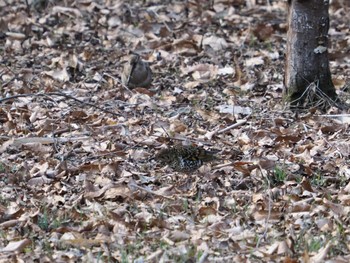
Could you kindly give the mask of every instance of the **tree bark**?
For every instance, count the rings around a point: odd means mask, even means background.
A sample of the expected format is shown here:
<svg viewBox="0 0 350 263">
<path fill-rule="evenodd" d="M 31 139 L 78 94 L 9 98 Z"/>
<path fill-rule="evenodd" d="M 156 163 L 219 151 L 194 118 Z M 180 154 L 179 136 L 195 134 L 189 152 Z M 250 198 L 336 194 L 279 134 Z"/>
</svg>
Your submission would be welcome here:
<svg viewBox="0 0 350 263">
<path fill-rule="evenodd" d="M 328 9 L 329 5 L 328 0 L 289 0 L 288 21 L 287 46 L 285 76 L 285 87 L 289 101 L 295 106 L 303 105 L 308 94 L 306 92 L 311 83 L 317 84 L 315 86 L 332 100 L 337 98 L 334 86 L 332 82 L 328 56 L 328 41 L 329 19 Z"/>
</svg>

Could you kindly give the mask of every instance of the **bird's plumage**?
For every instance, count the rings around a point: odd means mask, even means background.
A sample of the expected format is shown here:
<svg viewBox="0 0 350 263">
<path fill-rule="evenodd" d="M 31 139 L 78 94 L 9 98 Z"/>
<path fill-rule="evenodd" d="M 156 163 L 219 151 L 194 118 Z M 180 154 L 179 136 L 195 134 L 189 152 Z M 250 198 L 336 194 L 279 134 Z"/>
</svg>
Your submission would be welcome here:
<svg viewBox="0 0 350 263">
<path fill-rule="evenodd" d="M 122 73 L 121 80 L 122 78 L 122 83 L 129 88 L 141 87 L 145 87 L 147 88 L 151 85 L 152 79 L 152 72 L 147 62 L 144 62 L 138 54 L 132 54 L 129 59 L 129 60 L 125 65 Z"/>
<path fill-rule="evenodd" d="M 209 162 L 217 159 L 215 155 L 218 151 L 209 151 L 197 146 L 190 145 L 186 146 L 181 145 L 177 145 L 171 148 L 161 150 L 156 156 L 156 159 L 163 165 L 167 165 L 176 171 L 181 172 L 189 173 L 193 172 L 201 167 L 205 162 Z"/>
</svg>

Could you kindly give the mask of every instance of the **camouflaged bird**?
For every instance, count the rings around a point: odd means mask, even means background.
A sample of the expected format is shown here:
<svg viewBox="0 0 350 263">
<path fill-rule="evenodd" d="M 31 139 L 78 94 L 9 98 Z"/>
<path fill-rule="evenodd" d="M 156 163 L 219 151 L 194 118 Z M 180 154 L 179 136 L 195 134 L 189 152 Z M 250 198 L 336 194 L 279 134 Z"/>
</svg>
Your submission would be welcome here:
<svg viewBox="0 0 350 263">
<path fill-rule="evenodd" d="M 195 171 L 201 167 L 205 162 L 209 162 L 218 158 L 214 155 L 219 151 L 209 151 L 202 148 L 190 145 L 187 146 L 177 145 L 171 148 L 162 150 L 156 155 L 156 159 L 163 165 L 167 165 L 177 172 L 191 173 Z"/>
<path fill-rule="evenodd" d="M 132 54 L 129 60 L 125 65 L 121 76 L 122 82 L 125 86 L 129 88 L 142 87 L 148 88 L 151 84 L 152 80 L 152 72 L 147 62 L 142 61 L 140 55 L 136 54 Z"/>
</svg>

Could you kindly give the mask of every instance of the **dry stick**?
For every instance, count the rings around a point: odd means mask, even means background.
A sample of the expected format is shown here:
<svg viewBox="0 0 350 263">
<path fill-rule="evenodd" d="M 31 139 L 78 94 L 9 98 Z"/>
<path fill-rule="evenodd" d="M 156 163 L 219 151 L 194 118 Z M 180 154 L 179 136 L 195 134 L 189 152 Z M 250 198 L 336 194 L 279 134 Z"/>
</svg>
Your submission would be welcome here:
<svg viewBox="0 0 350 263">
<path fill-rule="evenodd" d="M 246 123 L 248 118 L 251 116 L 249 115 L 246 120 L 244 120 L 240 122 L 238 122 L 223 129 L 216 132 L 216 134 L 220 134 L 225 132 L 229 130 L 237 127 L 242 125 Z"/>
<path fill-rule="evenodd" d="M 230 256 L 218 257 L 213 257 L 209 258 L 209 262 L 233 262 L 232 259 L 237 256 L 235 255 L 228 255 Z"/>
<path fill-rule="evenodd" d="M 91 138 L 89 137 L 83 137 L 61 138 L 41 137 L 34 137 L 14 138 L 9 138 L 11 137 L 6 138 L 2 136 L 0 138 L 3 139 L 9 139 L 1 145 L 0 149 L 0 153 L 4 152 L 8 147 L 13 145 L 14 146 L 18 147 L 25 144 L 39 143 L 40 144 L 54 144 L 58 142 L 61 143 L 72 142 L 76 141 L 87 140 Z"/>
<path fill-rule="evenodd" d="M 169 138 L 171 139 L 171 137 L 168 133 L 163 126 L 164 125 L 160 125 L 160 126 L 168 137 Z"/>
<path fill-rule="evenodd" d="M 30 11 L 30 3 L 29 5 L 28 0 L 25 0 L 26 6 L 26 11 L 29 17 L 31 16 Z"/>
<path fill-rule="evenodd" d="M 350 117 L 350 114 L 320 114 L 322 115 L 318 115 L 316 116 L 323 117 L 333 118 L 344 117 Z"/>
<path fill-rule="evenodd" d="M 165 26 L 167 30 L 173 34 L 174 34 L 174 32 L 164 20 L 163 22 L 162 22 L 164 26 Z M 151 11 L 155 14 L 155 15 L 158 19 L 159 18 L 159 14 L 154 10 Z M 161 20 L 163 20 L 162 18 Z"/>
<path fill-rule="evenodd" d="M 0 103 L 13 99 L 19 98 L 21 97 L 25 97 L 40 96 L 44 97 L 52 95 L 54 96 L 58 96 L 65 97 L 72 100 L 76 101 L 82 104 L 83 105 L 91 106 L 92 107 L 98 109 L 102 111 L 113 115 L 114 116 L 122 116 L 122 115 L 108 110 L 98 106 L 92 103 L 86 102 L 83 101 L 72 96 L 59 92 L 50 92 L 48 93 L 39 93 L 25 94 L 21 94 L 15 95 L 1 99 L 0 98 Z"/>
<path fill-rule="evenodd" d="M 133 181 L 135 180 L 131 180 L 128 185 L 130 186 L 128 187 L 134 187 L 146 192 L 150 194 L 164 198 L 170 200 L 174 201 L 174 199 L 157 193 L 144 187 L 140 186 L 135 182 Z"/>
<path fill-rule="evenodd" d="M 323 136 L 322 135 L 320 136 L 326 143 L 327 144 L 331 147 L 335 148 L 338 153 L 340 154 L 341 158 L 344 158 L 344 154 L 343 156 L 342 152 L 335 144 L 333 145 Z"/>
<path fill-rule="evenodd" d="M 111 75 L 107 73 L 102 74 L 105 75 L 109 77 L 123 86 L 123 88 L 124 88 L 132 95 L 135 93 L 129 89 L 126 84 L 122 83 L 119 79 L 114 77 Z M 127 82 L 128 83 L 129 83 L 130 77 L 132 72 L 131 72 L 128 77 Z"/>
<path fill-rule="evenodd" d="M 229 162 L 231 163 L 226 163 L 213 166 L 212 169 L 212 170 L 217 169 L 219 169 L 229 166 L 236 164 L 233 162 Z"/>
<path fill-rule="evenodd" d="M 152 136 L 159 138 L 165 138 L 170 140 L 181 141 L 188 141 L 196 143 L 202 143 L 200 144 L 211 146 L 212 144 L 213 143 L 209 143 L 205 141 L 202 141 L 190 138 L 185 138 L 171 137 L 167 134 L 170 137 L 166 137 L 158 135 L 153 134 Z"/>
<path fill-rule="evenodd" d="M 24 144 L 34 143 L 47 144 L 51 144 L 57 142 L 62 143 L 79 141 L 86 140 L 90 139 L 90 137 L 84 136 L 79 136 L 81 137 L 61 138 L 63 137 L 58 138 L 44 137 L 30 137 L 18 138 L 14 138 L 12 144 L 16 146 L 20 146 Z"/>
<path fill-rule="evenodd" d="M 16 78 L 14 77 L 13 77 L 6 82 L 2 84 L 2 87 L 5 87 Z"/>
</svg>

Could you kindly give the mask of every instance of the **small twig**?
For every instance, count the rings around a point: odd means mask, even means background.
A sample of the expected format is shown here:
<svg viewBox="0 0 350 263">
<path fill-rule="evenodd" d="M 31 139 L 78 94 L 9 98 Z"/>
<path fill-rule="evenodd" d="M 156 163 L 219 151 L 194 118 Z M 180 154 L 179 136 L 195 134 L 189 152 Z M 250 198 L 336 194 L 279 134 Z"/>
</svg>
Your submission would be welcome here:
<svg viewBox="0 0 350 263">
<path fill-rule="evenodd" d="M 172 138 L 171 137 L 168 133 L 163 126 L 164 125 L 160 125 L 160 126 L 168 137 L 168 138 Z"/>
<path fill-rule="evenodd" d="M 6 87 L 9 83 L 16 79 L 16 77 L 13 77 L 6 82 L 2 84 L 2 87 Z"/>
<path fill-rule="evenodd" d="M 325 117 L 331 118 L 346 117 L 350 117 L 350 114 L 324 114 L 320 115 L 316 115 L 316 116 Z"/>
<path fill-rule="evenodd" d="M 66 97 L 66 98 L 74 100 L 82 104 L 82 105 L 86 105 L 100 110 L 104 112 L 108 113 L 114 116 L 122 116 L 122 115 L 111 111 L 103 108 L 92 103 L 82 101 L 82 100 L 76 98 L 66 94 L 59 92 L 52 92 L 44 94 L 47 95 L 53 95 Z"/>
<path fill-rule="evenodd" d="M 62 143 L 78 141 L 84 140 L 88 140 L 91 138 L 89 137 L 82 137 L 62 138 L 42 137 L 27 137 L 23 138 L 11 138 L 2 144 L 0 148 L 0 153 L 4 152 L 10 146 L 20 147 L 21 145 L 28 144 L 38 143 L 41 144 L 51 144 Z"/>
<path fill-rule="evenodd" d="M 342 158 L 344 158 L 344 156 L 342 152 L 336 145 L 335 143 L 334 145 L 329 142 L 324 136 L 321 136 L 321 137 L 326 143 L 327 144 L 332 148 L 335 148 L 338 153 L 341 157 Z"/>
<path fill-rule="evenodd" d="M 123 86 L 123 88 L 125 88 L 130 94 L 134 94 L 134 92 L 132 91 L 123 83 L 117 78 L 116 78 L 113 76 L 107 73 L 103 73 L 103 75 L 105 75 L 109 77 L 115 81 Z M 129 83 L 129 78 L 130 80 L 131 73 L 130 73 L 127 80 L 127 83 Z"/>
<path fill-rule="evenodd" d="M 212 169 L 212 170 L 216 169 L 220 169 L 228 166 L 234 166 L 234 163 L 232 162 L 228 163 L 226 163 L 213 166 Z"/>
<path fill-rule="evenodd" d="M 211 262 L 233 262 L 233 260 L 231 260 L 237 256 L 235 255 L 228 255 L 230 256 L 218 257 L 211 257 L 208 259 L 210 263 Z"/>
<path fill-rule="evenodd" d="M 128 185 L 130 186 L 128 187 L 134 187 L 144 191 L 150 194 L 154 195 L 170 200 L 174 201 L 174 199 L 157 193 L 144 187 L 139 186 L 134 180 L 131 180 Z"/>
<path fill-rule="evenodd" d="M 161 249 L 158 249 L 158 250 L 152 253 L 145 259 L 147 263 L 148 262 L 154 262 L 158 261 L 155 259 L 157 258 L 163 253 L 165 252 Z"/>
<path fill-rule="evenodd" d="M 159 138 L 170 139 L 168 140 L 183 141 L 189 141 L 197 144 L 199 143 L 205 145 L 212 146 L 212 143 L 208 143 L 207 141 L 202 141 L 190 138 L 183 138 L 175 137 L 171 137 L 168 135 L 170 137 L 166 137 L 153 134 L 152 136 Z"/>
<path fill-rule="evenodd" d="M 165 21 L 162 21 L 163 25 L 167 28 L 167 30 L 173 34 L 174 34 L 174 32 Z M 155 15 L 159 20 L 159 15 L 154 9 L 151 10 Z"/>
<path fill-rule="evenodd" d="M 225 128 L 216 132 L 216 134 L 220 134 L 225 132 L 229 130 L 240 126 L 246 123 L 248 118 L 250 117 L 250 114 L 247 118 L 247 119 L 244 120 L 236 123 Z"/>
<path fill-rule="evenodd" d="M 73 137 L 67 138 L 59 137 L 61 138 L 43 137 L 34 137 L 14 138 L 13 141 L 13 145 L 18 146 L 25 144 L 34 143 L 47 144 L 51 144 L 57 142 L 61 143 L 72 142 L 76 141 L 87 140 L 91 139 L 91 137 L 83 136 L 79 137 Z"/>
<path fill-rule="evenodd" d="M 22 97 L 43 96 L 41 97 L 52 96 L 59 96 L 67 98 L 78 102 L 82 104 L 82 105 L 86 105 L 100 110 L 107 113 L 111 114 L 114 116 L 122 116 L 122 115 L 103 108 L 96 105 L 92 103 L 86 102 L 83 101 L 72 96 L 68 95 L 64 93 L 58 92 L 50 92 L 46 93 L 39 93 L 23 94 L 19 94 L 0 99 L 0 103 L 10 100 Z"/>
<path fill-rule="evenodd" d="M 25 0 L 26 6 L 26 11 L 29 17 L 31 16 L 30 11 L 30 5 L 28 1 L 29 0 Z"/>
</svg>

